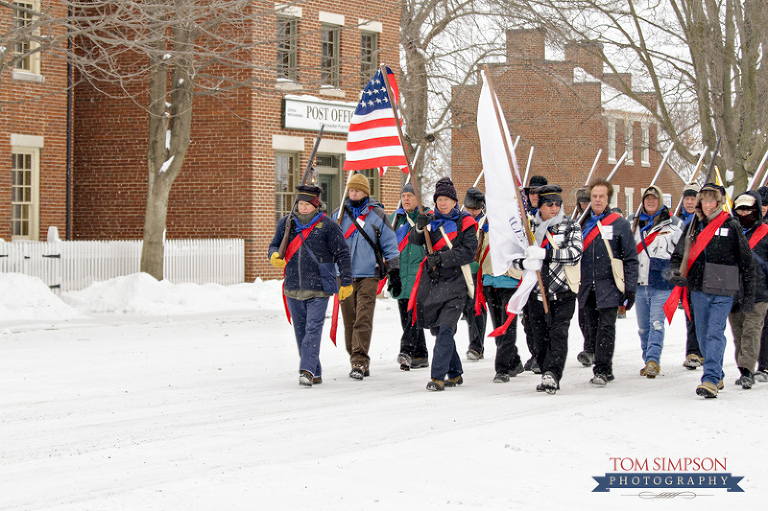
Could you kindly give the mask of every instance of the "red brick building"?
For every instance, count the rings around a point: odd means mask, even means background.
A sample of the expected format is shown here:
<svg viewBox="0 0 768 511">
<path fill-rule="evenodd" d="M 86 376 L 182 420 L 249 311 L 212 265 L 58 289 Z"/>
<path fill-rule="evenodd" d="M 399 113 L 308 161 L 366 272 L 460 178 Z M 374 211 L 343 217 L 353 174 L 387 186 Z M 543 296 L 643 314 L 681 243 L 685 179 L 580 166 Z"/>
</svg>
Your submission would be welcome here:
<svg viewBox="0 0 768 511">
<path fill-rule="evenodd" d="M 372 4 L 358 0 L 343 2 L 324 0 L 289 4 L 274 19 L 275 44 L 265 45 L 251 55 L 254 61 L 267 63 L 273 70 L 256 77 L 259 83 L 277 82 L 276 92 L 268 94 L 245 88 L 215 96 L 195 98 L 191 144 L 185 158 L 184 168 L 171 189 L 166 238 L 244 238 L 246 250 L 245 279 L 280 277 L 280 273 L 270 265 L 266 256 L 277 218 L 287 213 L 293 202 L 293 186 L 299 182 L 321 124 L 327 124 L 318 153 L 317 166 L 330 210 L 338 206 L 346 183 L 342 168 L 346 147 L 346 126 L 357 104 L 362 86 L 374 73 L 379 63 L 386 63 L 397 72 L 400 12 L 395 1 Z M 142 237 L 146 196 L 147 113 L 142 106 L 126 100 L 116 100 L 90 86 L 78 85 L 75 91 L 74 168 L 74 238 L 79 239 L 137 239 Z M 373 170 L 372 195 L 383 201 L 390 211 L 399 199 L 401 173 L 391 169 L 381 180 Z"/>
<path fill-rule="evenodd" d="M 11 63 L 10 68 L 4 68 L 0 80 L 0 158 L 6 165 L 0 181 L 0 240 L 45 240 L 49 226 L 57 226 L 64 237 L 68 211 L 67 182 L 70 170 L 67 155 L 68 129 L 71 119 L 68 115 L 67 75 L 68 70 L 66 61 L 43 52 L 37 51 L 34 42 L 18 40 L 8 45 L 3 64 Z M 30 17 L 24 10 L 3 8 L 0 12 L 0 29 L 6 36 L 13 25 L 19 27 L 30 23 Z M 40 0 L 19 0 L 14 5 L 35 10 L 40 10 Z M 51 16 L 66 16 L 66 7 L 56 4 L 51 6 Z"/>
<path fill-rule="evenodd" d="M 603 72 L 602 62 L 590 49 L 589 43 L 566 45 L 564 61 L 545 60 L 545 31 L 540 30 L 513 30 L 507 32 L 507 62 L 490 66 L 493 81 L 513 139 L 517 136 L 521 137 L 516 153 L 522 175 L 525 171 L 530 149 L 534 147 L 530 175 L 541 175 L 564 188 L 565 211 L 571 212 L 575 204 L 575 190 L 583 185 L 599 150 L 603 152 L 594 175 L 606 178 L 626 149 L 629 153 L 627 160 L 612 182 L 615 188 L 614 203 L 626 213 L 637 210 L 642 191 L 649 185 L 661 162 L 663 155 L 657 147 L 657 125 L 648 110 L 619 92 L 619 77 Z M 480 85 L 461 95 L 461 100 L 453 108 L 454 124 L 469 126 L 453 134 L 452 142 L 452 177 L 460 193 L 473 183 L 482 167 L 478 135 L 475 126 Z M 681 178 L 666 164 L 657 182 L 665 194 L 672 194 L 664 201 L 675 207 L 685 185 Z M 623 75 L 623 82 L 631 84 L 631 76 Z M 482 180 L 478 187 L 485 188 Z"/>
</svg>

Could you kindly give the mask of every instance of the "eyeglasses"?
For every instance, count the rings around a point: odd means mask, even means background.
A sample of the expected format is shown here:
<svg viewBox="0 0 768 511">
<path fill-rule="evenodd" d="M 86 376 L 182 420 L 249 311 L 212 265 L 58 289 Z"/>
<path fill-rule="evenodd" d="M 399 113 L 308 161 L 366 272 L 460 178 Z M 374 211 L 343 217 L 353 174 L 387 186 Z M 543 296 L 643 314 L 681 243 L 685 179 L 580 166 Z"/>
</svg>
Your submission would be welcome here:
<svg viewBox="0 0 768 511">
<path fill-rule="evenodd" d="M 543 201 L 541 204 L 541 206 L 545 206 L 550 207 L 553 205 L 560 207 L 562 206 L 562 201 L 552 201 L 546 200 L 548 201 Z"/>
</svg>

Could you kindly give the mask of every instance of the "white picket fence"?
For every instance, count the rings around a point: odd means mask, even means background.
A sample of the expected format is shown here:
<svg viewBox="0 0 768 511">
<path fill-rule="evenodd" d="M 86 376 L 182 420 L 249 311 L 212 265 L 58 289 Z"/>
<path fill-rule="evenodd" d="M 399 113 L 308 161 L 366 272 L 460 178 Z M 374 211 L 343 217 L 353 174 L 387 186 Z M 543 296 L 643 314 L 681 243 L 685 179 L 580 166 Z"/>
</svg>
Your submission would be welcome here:
<svg viewBox="0 0 768 511">
<path fill-rule="evenodd" d="M 20 273 L 40 278 L 55 291 L 75 291 L 88 287 L 91 283 L 139 272 L 142 244 L 141 240 L 111 241 L 0 242 L 0 273 L 9 272 Z M 223 285 L 237 284 L 244 282 L 244 239 L 190 239 L 186 240 L 166 240 L 164 254 L 164 278 L 173 283 L 217 283 Z"/>
</svg>

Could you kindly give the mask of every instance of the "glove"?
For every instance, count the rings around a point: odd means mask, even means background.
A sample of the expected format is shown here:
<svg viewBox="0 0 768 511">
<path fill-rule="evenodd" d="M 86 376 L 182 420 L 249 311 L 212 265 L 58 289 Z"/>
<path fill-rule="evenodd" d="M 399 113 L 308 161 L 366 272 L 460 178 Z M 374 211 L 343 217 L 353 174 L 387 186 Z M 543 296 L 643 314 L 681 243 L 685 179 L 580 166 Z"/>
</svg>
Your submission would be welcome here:
<svg viewBox="0 0 768 511">
<path fill-rule="evenodd" d="M 429 276 L 436 279 L 439 274 L 439 269 L 442 264 L 441 257 L 439 253 L 435 252 L 427 255 L 427 269 Z"/>
<path fill-rule="evenodd" d="M 417 230 L 423 230 L 426 226 L 426 225 L 430 223 L 435 216 L 431 214 L 423 214 L 421 213 L 417 215 L 416 224 Z"/>
<path fill-rule="evenodd" d="M 338 293 L 340 302 L 341 301 L 343 301 L 351 295 L 353 290 L 353 286 L 352 285 L 348 285 L 346 286 L 341 286 Z"/>
<path fill-rule="evenodd" d="M 740 312 L 745 313 L 753 311 L 755 307 L 755 300 L 754 295 L 747 295 L 749 296 L 744 296 L 741 303 Z"/>
<path fill-rule="evenodd" d="M 287 263 L 284 259 L 280 258 L 278 252 L 274 252 L 270 257 L 270 262 L 275 268 L 282 269 L 286 266 Z"/>
<path fill-rule="evenodd" d="M 631 292 L 627 291 L 624 295 L 625 301 L 625 307 L 626 311 L 630 311 L 633 306 L 635 302 L 636 295 L 635 292 Z"/>
<path fill-rule="evenodd" d="M 675 271 L 669 280 L 671 284 L 680 287 L 686 287 L 688 282 L 686 277 L 683 277 L 679 271 Z"/>
<path fill-rule="evenodd" d="M 533 258 L 525 258 L 522 262 L 523 269 L 527 270 L 540 271 L 542 266 L 542 260 Z"/>
<path fill-rule="evenodd" d="M 392 296 L 397 296 L 401 294 L 402 290 L 402 286 L 400 277 L 399 270 L 389 270 L 389 285 Z"/>
<path fill-rule="evenodd" d="M 546 256 L 546 249 L 538 246 L 531 245 L 527 247 L 527 259 L 536 260 L 544 260 Z"/>
</svg>

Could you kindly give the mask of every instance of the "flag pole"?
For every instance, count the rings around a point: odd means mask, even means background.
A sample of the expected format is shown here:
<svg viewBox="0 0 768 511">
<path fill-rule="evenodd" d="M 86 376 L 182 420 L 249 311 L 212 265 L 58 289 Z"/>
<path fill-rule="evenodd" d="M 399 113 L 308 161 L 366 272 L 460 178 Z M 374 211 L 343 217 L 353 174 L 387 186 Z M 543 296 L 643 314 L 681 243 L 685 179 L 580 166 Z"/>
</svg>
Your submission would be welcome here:
<svg viewBox="0 0 768 511">
<path fill-rule="evenodd" d="M 590 171 L 585 182 L 584 187 L 588 185 L 595 170 L 603 149 L 600 148 L 597 154 Z M 572 220 L 575 215 L 578 209 L 578 198 L 577 203 L 574 208 L 574 210 L 570 217 Z"/>
<path fill-rule="evenodd" d="M 396 101 L 398 99 L 393 97 L 393 92 L 388 77 L 387 66 L 383 63 L 379 66 L 387 90 L 387 94 L 390 100 L 390 105 L 392 109 L 399 138 L 409 170 L 409 174 L 414 172 L 411 162 L 408 155 L 408 150 L 402 131 L 399 114 L 397 110 Z M 419 188 L 419 186 L 414 186 L 414 189 L 417 200 L 417 208 L 423 206 L 423 202 Z M 434 253 L 430 236 L 425 233 L 425 240 L 428 252 L 429 254 Z"/>
<path fill-rule="evenodd" d="M 525 174 L 523 180 L 523 187 L 525 187 L 527 182 L 528 182 L 529 173 L 531 165 L 533 152 L 534 152 L 534 146 L 531 146 L 529 153 L 528 161 L 527 162 Z"/>
<path fill-rule="evenodd" d="M 484 64 L 483 71 L 488 84 L 500 133 L 506 153 L 509 167 L 516 181 L 516 179 L 512 156 L 505 132 L 501 113 L 499 109 L 498 101 L 490 74 L 488 66 Z M 531 230 L 530 224 L 527 220 L 526 211 L 519 190 L 522 184 L 518 182 L 517 187 L 519 189 L 514 192 L 517 199 L 519 211 L 521 212 L 521 219 L 530 245 L 535 244 L 535 239 Z M 542 303 L 545 314 L 549 314 L 549 309 L 546 294 L 546 289 L 544 286 L 540 270 L 536 270 L 536 274 L 542 297 Z"/>
</svg>

